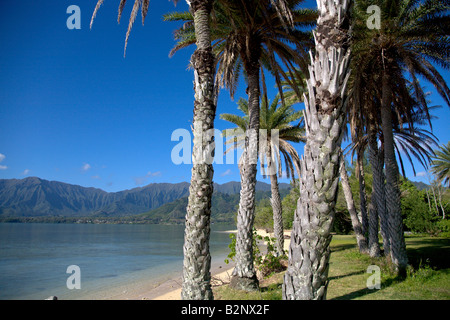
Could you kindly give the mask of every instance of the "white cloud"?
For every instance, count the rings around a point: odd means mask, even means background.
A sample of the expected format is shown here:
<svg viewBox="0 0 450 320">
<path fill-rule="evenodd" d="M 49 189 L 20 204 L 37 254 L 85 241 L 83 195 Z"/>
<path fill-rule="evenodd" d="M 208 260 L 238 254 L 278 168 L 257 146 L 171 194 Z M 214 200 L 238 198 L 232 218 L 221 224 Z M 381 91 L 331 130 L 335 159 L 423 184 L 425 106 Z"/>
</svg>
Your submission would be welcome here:
<svg viewBox="0 0 450 320">
<path fill-rule="evenodd" d="M 102 178 L 98 175 L 95 175 L 90 178 L 94 179 L 99 180 Z"/>
<path fill-rule="evenodd" d="M 417 172 L 416 175 L 418 177 L 424 177 L 428 174 L 424 171 L 420 172 Z"/>
<path fill-rule="evenodd" d="M 232 173 L 231 169 L 229 169 L 227 170 L 221 174 L 222 177 L 225 176 L 233 174 Z"/>
<path fill-rule="evenodd" d="M 6 157 L 5 155 L 0 153 L 0 162 L 2 162 Z M 0 165 L 0 170 L 6 170 L 8 167 L 5 165 Z"/>
<path fill-rule="evenodd" d="M 146 175 L 138 177 L 134 177 L 133 180 L 134 180 L 136 185 L 141 185 L 145 184 L 150 177 L 155 177 L 160 176 L 163 174 L 159 171 L 155 172 L 148 171 Z"/>
<path fill-rule="evenodd" d="M 28 175 L 30 171 L 30 169 L 25 169 L 22 173 L 22 175 Z"/>
<path fill-rule="evenodd" d="M 91 167 L 88 163 L 86 163 L 81 167 L 81 171 L 83 172 L 87 172 Z"/>
</svg>

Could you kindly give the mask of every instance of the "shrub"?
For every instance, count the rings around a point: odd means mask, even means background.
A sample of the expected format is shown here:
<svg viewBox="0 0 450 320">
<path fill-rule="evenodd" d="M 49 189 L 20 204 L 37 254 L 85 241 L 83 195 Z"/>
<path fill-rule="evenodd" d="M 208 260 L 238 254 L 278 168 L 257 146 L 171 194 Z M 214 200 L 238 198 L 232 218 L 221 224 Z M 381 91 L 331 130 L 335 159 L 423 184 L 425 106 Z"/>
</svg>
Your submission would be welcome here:
<svg viewBox="0 0 450 320">
<path fill-rule="evenodd" d="M 254 228 L 253 233 L 253 258 L 256 270 L 259 271 L 262 277 L 267 277 L 273 274 L 273 273 L 280 272 L 286 269 L 286 263 L 284 263 L 287 259 L 286 255 L 281 256 L 277 256 L 276 252 L 275 243 L 276 239 L 267 236 L 263 237 L 258 234 Z M 230 252 L 225 260 L 224 260 L 227 265 L 230 261 L 230 259 L 233 260 L 236 254 L 236 234 L 230 234 L 231 243 L 229 244 Z M 264 254 L 262 253 L 258 244 L 259 241 L 264 241 L 266 245 L 266 253 Z"/>
</svg>

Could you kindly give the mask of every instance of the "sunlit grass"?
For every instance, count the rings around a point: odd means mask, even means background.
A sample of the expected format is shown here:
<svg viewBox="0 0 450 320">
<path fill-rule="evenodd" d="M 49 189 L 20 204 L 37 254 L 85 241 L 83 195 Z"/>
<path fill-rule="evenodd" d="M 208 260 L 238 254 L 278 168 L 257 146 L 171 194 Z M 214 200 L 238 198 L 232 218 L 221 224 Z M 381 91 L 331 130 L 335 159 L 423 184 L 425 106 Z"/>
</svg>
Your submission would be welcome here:
<svg viewBox="0 0 450 320">
<path fill-rule="evenodd" d="M 450 300 L 450 239 L 446 238 L 418 237 L 407 237 L 406 241 L 409 261 L 408 276 L 404 279 L 398 279 L 385 258 L 372 258 L 357 251 L 355 238 L 351 236 L 335 235 L 331 243 L 332 254 L 330 259 L 329 280 L 327 299 L 346 300 L 356 299 L 371 300 L 393 300 L 397 299 L 406 300 L 410 299 L 419 300 Z M 284 271 L 260 282 L 261 290 L 257 292 L 245 292 L 231 289 L 226 285 L 214 288 L 215 299 L 232 300 L 279 300 L 282 296 L 281 289 Z M 380 269 L 381 289 L 368 289 L 367 281 L 372 274 L 367 272 L 370 265 L 377 265 Z"/>
</svg>

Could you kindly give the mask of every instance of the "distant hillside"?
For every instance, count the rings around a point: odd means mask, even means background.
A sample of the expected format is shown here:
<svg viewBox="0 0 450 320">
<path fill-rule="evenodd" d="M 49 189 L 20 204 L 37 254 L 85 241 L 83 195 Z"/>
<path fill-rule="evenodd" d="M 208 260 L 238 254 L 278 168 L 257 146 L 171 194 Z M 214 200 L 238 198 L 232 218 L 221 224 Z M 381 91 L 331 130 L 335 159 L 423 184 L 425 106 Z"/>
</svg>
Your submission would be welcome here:
<svg viewBox="0 0 450 320">
<path fill-rule="evenodd" d="M 160 206 L 179 198 L 188 195 L 189 184 L 185 182 L 176 184 L 163 183 L 150 185 L 140 188 L 111 193 L 106 192 L 100 189 L 83 187 L 55 181 L 50 181 L 34 177 L 19 180 L 15 179 L 5 180 L 0 180 L 0 215 L 15 216 L 80 216 L 93 214 L 116 215 L 120 216 L 141 213 Z"/>
<path fill-rule="evenodd" d="M 140 218 L 150 220 L 155 223 L 179 223 L 184 222 L 188 201 L 188 197 L 183 197 L 172 202 L 165 204 L 158 208 L 149 211 L 140 215 Z M 211 219 L 215 222 L 232 222 L 238 209 L 240 196 L 239 193 L 231 194 L 222 193 L 215 191 L 212 197 L 211 210 Z M 271 191 L 264 191 L 258 190 L 255 197 L 256 202 L 271 197 Z M 289 192 L 289 189 L 284 184 L 280 189 L 280 194 L 283 199 Z"/>
<path fill-rule="evenodd" d="M 429 189 L 430 187 L 430 186 L 422 182 L 419 182 L 411 181 L 416 187 L 419 190 Z"/>
<path fill-rule="evenodd" d="M 22 179 L 0 179 L 0 217 L 24 217 L 51 216 L 74 217 L 94 215 L 114 217 L 134 215 L 144 213 L 188 196 L 189 192 L 189 183 L 185 182 L 177 183 L 154 183 L 146 186 L 118 192 L 107 192 L 100 189 L 83 187 L 55 181 L 50 181 L 34 177 Z M 223 194 L 221 207 L 226 208 L 232 201 L 225 196 L 238 195 L 240 188 L 240 182 L 230 182 L 221 185 L 214 184 L 214 192 Z M 270 191 L 270 184 L 258 182 L 257 191 Z M 289 184 L 280 184 L 280 189 L 289 189 Z M 179 202 L 171 204 L 174 208 L 180 206 Z"/>
</svg>

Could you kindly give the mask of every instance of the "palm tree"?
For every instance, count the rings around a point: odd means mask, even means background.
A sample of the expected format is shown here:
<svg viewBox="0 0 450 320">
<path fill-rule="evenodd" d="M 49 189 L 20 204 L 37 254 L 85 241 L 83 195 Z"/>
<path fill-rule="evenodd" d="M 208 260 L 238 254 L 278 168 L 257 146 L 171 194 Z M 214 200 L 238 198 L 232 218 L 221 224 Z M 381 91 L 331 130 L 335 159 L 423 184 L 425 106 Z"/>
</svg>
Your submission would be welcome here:
<svg viewBox="0 0 450 320">
<path fill-rule="evenodd" d="M 191 63 L 194 68 L 195 82 L 194 88 L 195 93 L 193 130 L 194 134 L 193 155 L 194 162 L 193 166 L 186 217 L 185 234 L 185 240 L 183 248 L 184 256 L 183 278 L 181 298 L 187 300 L 213 299 L 210 281 L 210 268 L 211 258 L 209 248 L 211 201 L 213 190 L 213 166 L 205 157 L 203 151 L 214 145 L 213 138 L 208 136 L 202 139 L 208 131 L 214 128 L 214 122 L 217 96 L 215 90 L 215 58 L 211 47 L 210 16 L 213 0 L 191 0 L 187 2 L 191 9 L 194 18 L 193 29 L 196 35 L 196 49 L 191 58 Z M 139 9 L 141 7 L 142 17 L 142 22 L 144 22 L 149 6 L 149 0 L 135 0 L 131 14 L 125 42 L 125 51 L 127 46 L 129 35 Z M 126 0 L 120 0 L 118 19 L 119 23 Z M 103 0 L 98 1 L 92 17 L 91 25 L 101 5 Z"/>
<path fill-rule="evenodd" d="M 289 252 L 289 261 L 283 284 L 283 299 L 303 299 L 308 300 L 325 298 L 327 289 L 331 234 L 331 228 L 333 224 L 339 174 L 341 145 L 345 117 L 343 99 L 349 72 L 350 49 L 348 44 L 349 10 L 351 1 L 337 1 L 317 0 L 319 15 L 314 33 L 315 47 L 315 55 L 311 54 L 311 64 L 309 68 L 309 77 L 307 81 L 308 97 L 304 96 L 305 110 L 304 114 L 307 141 L 301 163 L 301 173 L 299 183 L 300 195 L 295 212 Z"/>
<path fill-rule="evenodd" d="M 353 34 L 358 50 L 354 50 L 358 65 L 361 70 L 372 70 L 370 81 L 377 87 L 377 98 L 379 102 L 375 104 L 378 113 L 383 135 L 383 149 L 386 179 L 385 192 L 391 250 L 390 257 L 399 274 L 404 275 L 408 261 L 403 233 L 400 198 L 398 165 L 396 160 L 392 125 L 393 119 L 391 107 L 395 105 L 395 115 L 403 115 L 411 122 L 410 106 L 407 102 L 409 95 L 407 78 L 411 78 L 417 100 L 427 113 L 426 95 L 419 84 L 418 76 L 421 76 L 434 85 L 438 92 L 450 106 L 450 90 L 442 77 L 433 65 L 434 62 L 445 69 L 449 69 L 449 28 L 448 17 L 449 1 L 426 0 L 422 1 L 402 0 L 380 0 L 376 1 L 360 0 L 356 2 L 355 13 L 365 17 L 355 25 Z M 365 11 L 368 5 L 377 5 L 381 10 L 381 29 L 368 29 L 365 25 L 367 18 Z"/>
<path fill-rule="evenodd" d="M 431 164 L 431 171 L 436 177 L 438 181 L 443 182 L 448 186 L 450 186 L 450 140 L 447 145 L 443 145 L 438 148 L 440 149 L 435 152 L 435 156 Z"/>
<path fill-rule="evenodd" d="M 231 283 L 231 287 L 247 290 L 254 290 L 259 287 L 253 263 L 252 245 L 256 179 L 259 142 L 260 109 L 261 83 L 263 95 L 267 96 L 264 67 L 272 73 L 281 93 L 281 79 L 288 81 L 297 71 L 296 66 L 305 67 L 305 45 L 310 44 L 311 40 L 309 33 L 298 30 L 302 27 L 309 27 L 315 23 L 316 11 L 296 8 L 302 1 L 287 0 L 279 1 L 268 0 L 232 1 L 223 0 L 214 2 L 214 20 L 211 26 L 212 30 L 213 49 L 217 57 L 217 83 L 227 87 L 233 97 L 241 71 L 246 75 L 248 100 L 248 124 L 242 160 L 240 164 L 241 182 L 240 200 L 237 221 L 236 251 L 235 266 Z M 195 42 L 195 35 L 191 28 L 192 17 L 187 13 L 180 15 L 166 15 L 165 19 L 173 21 L 182 20 L 187 22 L 175 34 L 179 41 L 172 52 L 188 46 Z"/>
<path fill-rule="evenodd" d="M 352 127 L 353 151 L 360 152 L 368 147 L 369 149 L 370 160 L 373 172 L 373 193 L 372 197 L 375 201 L 370 207 L 372 211 L 369 221 L 369 244 L 371 256 L 378 256 L 380 252 L 378 241 L 378 223 L 380 222 L 385 256 L 390 254 L 390 241 L 387 218 L 385 208 L 385 191 L 383 165 L 383 136 L 382 131 L 379 127 L 380 120 L 375 114 L 371 114 L 367 117 L 362 116 L 357 113 L 367 114 L 371 111 L 362 111 L 360 107 L 364 103 L 366 106 L 365 110 L 372 110 L 370 104 L 375 103 L 369 94 L 365 94 L 366 100 L 355 100 L 354 93 L 362 88 L 356 88 L 356 90 L 351 91 L 352 97 L 349 104 L 351 110 L 350 114 Z M 410 96 L 403 97 L 403 99 L 407 98 L 410 106 L 410 121 L 407 120 L 405 116 L 395 116 L 395 106 L 392 110 L 393 114 L 393 119 L 392 128 L 394 136 L 394 147 L 397 153 L 401 170 L 405 177 L 405 173 L 403 157 L 408 159 L 415 175 L 415 167 L 411 157 L 416 158 L 423 167 L 427 169 L 427 164 L 431 159 L 433 153 L 432 146 L 437 144 L 436 139 L 432 133 L 420 127 L 427 124 L 432 117 L 428 111 L 439 106 L 428 107 L 427 113 L 415 99 L 414 89 L 410 87 Z M 381 146 L 379 149 L 377 140 L 381 141 Z M 367 134 L 361 129 L 367 127 Z M 350 86 L 355 86 L 351 80 Z M 371 119 L 369 124 L 366 118 Z"/>
<path fill-rule="evenodd" d="M 358 218 L 349 181 L 347 171 L 345 167 L 345 163 L 343 153 L 341 153 L 340 175 L 343 192 L 346 200 L 348 210 L 350 215 L 351 221 L 356 238 L 358 246 L 359 252 L 364 253 L 368 252 L 368 247 L 366 238 L 363 232 L 361 223 Z"/>
<path fill-rule="evenodd" d="M 278 183 L 277 175 L 282 176 L 282 164 L 281 155 L 284 159 L 287 178 L 291 177 L 295 185 L 295 169 L 299 175 L 299 155 L 290 142 L 305 142 L 304 136 L 303 115 L 302 111 L 295 111 L 293 107 L 289 104 L 280 104 L 277 96 L 272 102 L 262 99 L 260 117 L 260 130 L 267 133 L 264 137 L 266 141 L 260 141 L 262 144 L 260 151 L 261 167 L 263 176 L 265 176 L 264 165 L 266 159 L 268 173 L 271 183 L 271 201 L 273 212 L 274 230 L 274 234 L 276 241 L 276 249 L 279 256 L 284 255 L 284 234 L 283 229 L 282 206 Z M 241 98 L 238 102 L 238 109 L 244 113 L 243 117 L 232 114 L 221 114 L 220 118 L 232 123 L 238 127 L 226 130 L 224 134 L 231 133 L 232 138 L 226 141 L 226 144 L 234 143 L 231 148 L 243 147 L 245 139 L 245 131 L 248 126 L 248 104 L 246 100 Z M 291 122 L 299 122 L 292 126 Z"/>
</svg>

